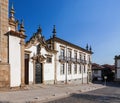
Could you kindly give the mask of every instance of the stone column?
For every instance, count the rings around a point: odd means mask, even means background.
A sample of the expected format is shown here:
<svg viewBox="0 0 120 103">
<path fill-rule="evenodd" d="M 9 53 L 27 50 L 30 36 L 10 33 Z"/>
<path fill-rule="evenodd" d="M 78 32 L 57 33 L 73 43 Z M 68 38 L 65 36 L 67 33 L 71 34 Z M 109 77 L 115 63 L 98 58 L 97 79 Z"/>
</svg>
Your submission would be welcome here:
<svg viewBox="0 0 120 103">
<path fill-rule="evenodd" d="M 42 80 L 43 84 L 45 84 L 44 75 L 44 66 L 45 62 L 42 62 Z"/>
<path fill-rule="evenodd" d="M 55 56 L 54 59 L 55 59 L 54 62 L 54 84 L 57 84 L 57 59 L 56 58 L 57 54 L 53 55 Z"/>
<path fill-rule="evenodd" d="M 24 48 L 25 44 L 24 39 L 22 37 L 20 42 L 21 48 L 21 87 L 25 86 L 25 67 L 24 58 L 25 60 L 24 55 L 24 50 L 25 46 Z"/>
<path fill-rule="evenodd" d="M 54 84 L 57 84 L 57 53 L 55 53 L 54 56 Z M 53 43 L 54 43 L 54 50 L 56 50 L 57 49 L 55 40 Z"/>
<path fill-rule="evenodd" d="M 36 63 L 35 65 L 36 60 L 34 58 L 33 60 L 33 84 L 35 84 L 35 75 Z"/>
</svg>

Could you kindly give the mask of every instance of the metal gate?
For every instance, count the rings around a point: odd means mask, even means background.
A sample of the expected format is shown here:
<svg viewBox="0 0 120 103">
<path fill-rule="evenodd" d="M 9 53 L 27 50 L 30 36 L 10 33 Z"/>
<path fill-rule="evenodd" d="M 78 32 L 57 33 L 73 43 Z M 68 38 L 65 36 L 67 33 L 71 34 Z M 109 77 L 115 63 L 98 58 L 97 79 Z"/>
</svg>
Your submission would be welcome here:
<svg viewBox="0 0 120 103">
<path fill-rule="evenodd" d="M 35 80 L 36 84 L 38 84 L 42 83 L 42 63 L 37 62 L 36 64 L 36 68 L 35 72 L 36 70 L 35 75 Z"/>
</svg>

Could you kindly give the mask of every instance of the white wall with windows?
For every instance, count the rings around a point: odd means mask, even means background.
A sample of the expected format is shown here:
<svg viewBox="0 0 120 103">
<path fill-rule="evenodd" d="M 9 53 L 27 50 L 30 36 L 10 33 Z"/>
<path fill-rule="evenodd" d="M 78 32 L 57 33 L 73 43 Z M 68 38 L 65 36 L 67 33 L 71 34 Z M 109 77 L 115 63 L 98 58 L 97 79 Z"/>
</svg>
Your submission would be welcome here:
<svg viewBox="0 0 120 103">
<path fill-rule="evenodd" d="M 117 68 L 116 73 L 117 71 L 116 75 L 117 79 L 120 79 L 120 59 L 117 59 Z"/>
<path fill-rule="evenodd" d="M 64 44 L 56 42 L 56 50 L 58 50 L 57 57 L 56 55 L 57 59 L 57 81 L 67 81 L 65 80 L 70 81 L 68 80 L 82 79 L 87 78 L 87 74 L 88 66 L 89 61 L 91 61 L 90 58 L 91 54 L 89 54 L 87 53 L 72 47 L 64 45 Z M 67 59 L 68 61 L 72 60 L 70 61 L 75 61 L 79 60 L 80 61 L 81 59 L 81 63 L 73 62 L 66 62 L 64 59 Z M 63 60 L 60 61 L 60 59 L 63 59 Z M 82 63 L 85 62 L 87 63 Z"/>
<path fill-rule="evenodd" d="M 102 70 L 100 69 L 94 69 L 96 70 L 92 70 L 93 78 L 97 77 L 98 78 L 102 78 Z"/>
</svg>

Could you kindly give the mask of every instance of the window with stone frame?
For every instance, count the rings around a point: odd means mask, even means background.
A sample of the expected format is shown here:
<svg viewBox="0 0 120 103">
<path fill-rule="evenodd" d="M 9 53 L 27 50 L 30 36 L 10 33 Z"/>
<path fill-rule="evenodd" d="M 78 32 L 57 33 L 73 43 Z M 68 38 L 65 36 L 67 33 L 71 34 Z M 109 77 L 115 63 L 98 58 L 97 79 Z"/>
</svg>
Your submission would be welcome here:
<svg viewBox="0 0 120 103">
<path fill-rule="evenodd" d="M 74 57 L 76 60 L 77 58 L 77 52 L 75 50 Z"/>
<path fill-rule="evenodd" d="M 82 56 L 80 52 L 79 56 L 80 60 L 82 60 Z"/>
<path fill-rule="evenodd" d="M 65 74 L 65 68 L 64 64 L 61 64 L 60 67 L 60 74 L 63 75 Z"/>
<path fill-rule="evenodd" d="M 61 59 L 64 59 L 65 55 L 65 50 L 62 48 L 61 47 L 60 54 Z"/>
<path fill-rule="evenodd" d="M 82 55 L 82 60 L 84 60 L 84 53 L 82 53 L 82 54 L 81 57 Z"/>
<path fill-rule="evenodd" d="M 84 60 L 86 60 L 86 55 L 84 53 Z"/>
<path fill-rule="evenodd" d="M 70 62 L 68 65 L 68 75 L 72 74 L 72 70 Z"/>
<path fill-rule="evenodd" d="M 52 57 L 47 57 L 46 61 L 48 62 L 46 63 L 52 63 Z"/>
<path fill-rule="evenodd" d="M 72 56 L 72 53 L 69 49 L 68 51 L 68 59 L 70 60 Z"/>
<path fill-rule="evenodd" d="M 77 74 L 77 64 L 74 64 L 74 74 Z"/>
</svg>

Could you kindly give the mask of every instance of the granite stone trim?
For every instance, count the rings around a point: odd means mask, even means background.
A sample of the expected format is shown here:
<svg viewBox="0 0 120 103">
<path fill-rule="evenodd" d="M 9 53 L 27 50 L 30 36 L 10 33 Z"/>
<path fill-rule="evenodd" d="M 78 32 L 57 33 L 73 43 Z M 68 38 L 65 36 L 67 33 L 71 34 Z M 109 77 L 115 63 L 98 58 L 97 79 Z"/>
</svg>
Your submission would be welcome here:
<svg viewBox="0 0 120 103">
<path fill-rule="evenodd" d="M 5 63 L 0 63 L 0 88 L 7 88 L 5 87 L 9 88 L 10 86 L 10 65 Z"/>
</svg>

